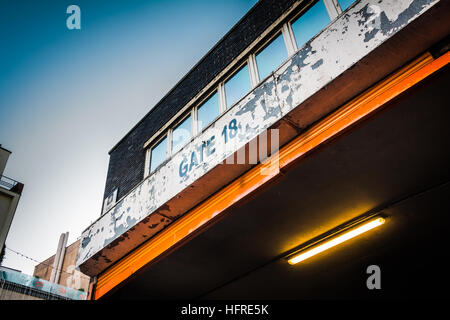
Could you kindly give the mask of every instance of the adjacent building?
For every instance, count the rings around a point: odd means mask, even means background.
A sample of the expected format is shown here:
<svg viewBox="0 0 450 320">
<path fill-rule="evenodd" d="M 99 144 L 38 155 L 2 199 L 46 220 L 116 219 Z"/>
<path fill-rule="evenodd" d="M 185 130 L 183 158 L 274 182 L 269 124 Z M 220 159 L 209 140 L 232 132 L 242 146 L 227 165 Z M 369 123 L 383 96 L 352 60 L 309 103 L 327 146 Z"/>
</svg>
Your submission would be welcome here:
<svg viewBox="0 0 450 320">
<path fill-rule="evenodd" d="M 78 250 L 79 240 L 67 246 L 68 233 L 63 233 L 60 238 L 56 254 L 47 259 L 36 266 L 33 275 L 29 275 L 25 274 L 20 271 L 5 267 L 0 267 L 0 300 L 86 300 L 88 296 L 88 292 L 90 280 L 88 276 L 84 275 L 74 266 Z"/>
<path fill-rule="evenodd" d="M 8 159 L 11 153 L 10 151 L 2 147 L 0 143 L 0 253 L 4 253 L 5 248 L 4 247 L 7 236 L 14 217 L 15 212 L 24 186 L 24 184 L 3 175 Z"/>
<path fill-rule="evenodd" d="M 55 256 L 51 257 L 37 266 L 33 276 L 25 274 L 20 271 L 2 266 L 0 268 L 0 300 L 84 300 L 87 298 L 89 282 L 89 277 L 83 274 L 75 267 L 75 263 L 78 251 L 79 241 L 77 241 L 66 248 L 68 233 L 64 233 L 61 237 L 58 249 L 56 264 L 54 262 Z M 5 253 L 5 242 L 24 186 L 23 184 L 3 175 L 4 169 L 11 153 L 0 145 L 0 252 Z"/>
<path fill-rule="evenodd" d="M 68 232 L 65 233 L 61 234 L 55 255 L 52 256 L 35 266 L 33 276 L 41 279 L 73 289 L 77 290 L 83 293 L 87 296 L 89 289 L 90 277 L 83 274 L 75 266 L 80 240 L 78 240 L 67 246 Z"/>
<path fill-rule="evenodd" d="M 449 232 L 450 180 L 448 139 L 450 134 L 447 86 L 450 82 L 449 61 L 450 2 L 437 0 L 260 0 L 111 150 L 101 216 L 83 231 L 76 264 L 82 272 L 92 277 L 93 299 L 270 299 L 438 297 L 448 284 L 446 270 L 438 264 L 448 256 L 445 235 Z M 372 284 L 372 271 L 383 282 Z"/>
</svg>

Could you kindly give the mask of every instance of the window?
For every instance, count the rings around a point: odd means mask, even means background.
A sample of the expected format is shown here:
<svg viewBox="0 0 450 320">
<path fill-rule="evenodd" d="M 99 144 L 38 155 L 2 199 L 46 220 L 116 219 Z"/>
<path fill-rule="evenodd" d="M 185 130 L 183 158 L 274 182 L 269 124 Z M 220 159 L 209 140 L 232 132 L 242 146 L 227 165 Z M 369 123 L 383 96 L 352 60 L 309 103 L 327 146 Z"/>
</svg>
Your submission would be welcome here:
<svg viewBox="0 0 450 320">
<path fill-rule="evenodd" d="M 281 33 L 273 40 L 260 52 L 256 56 L 256 60 L 258 71 L 260 81 L 266 77 L 279 66 L 287 59 L 287 52 L 283 37 Z"/>
<path fill-rule="evenodd" d="M 198 132 L 199 132 L 215 119 L 219 114 L 219 104 L 218 95 L 216 91 L 212 96 L 199 107 L 198 106 L 197 115 L 197 124 Z"/>
<path fill-rule="evenodd" d="M 166 158 L 167 150 L 167 136 L 166 136 L 158 143 L 152 148 L 151 147 L 150 156 L 150 173 L 154 171 L 161 163 L 163 163 Z"/>
<path fill-rule="evenodd" d="M 349 6 L 355 2 L 355 0 L 338 0 L 340 6 L 343 12 L 344 11 L 345 11 Z"/>
<path fill-rule="evenodd" d="M 320 0 L 313 6 L 301 16 L 291 24 L 298 48 L 300 48 L 307 42 L 312 38 L 326 26 L 330 22 L 330 18 L 327 11 L 325 6 L 322 0 Z"/>
<path fill-rule="evenodd" d="M 251 90 L 250 76 L 247 63 L 240 70 L 233 75 L 230 79 L 225 82 L 225 86 L 226 106 L 227 108 L 231 106 L 241 98 L 248 92 Z"/>
<path fill-rule="evenodd" d="M 172 154 L 173 154 L 179 150 L 190 140 L 191 136 L 191 116 L 189 115 L 173 129 L 172 134 L 172 151 L 171 149 Z"/>
</svg>

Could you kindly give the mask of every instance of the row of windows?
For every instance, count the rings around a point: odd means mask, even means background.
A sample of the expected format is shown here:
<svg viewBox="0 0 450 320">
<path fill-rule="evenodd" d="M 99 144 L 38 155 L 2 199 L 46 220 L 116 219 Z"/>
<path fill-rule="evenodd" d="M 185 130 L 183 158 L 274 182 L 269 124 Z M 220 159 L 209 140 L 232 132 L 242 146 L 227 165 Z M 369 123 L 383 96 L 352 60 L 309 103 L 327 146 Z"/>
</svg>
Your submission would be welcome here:
<svg viewBox="0 0 450 320">
<path fill-rule="evenodd" d="M 168 158 L 182 148 L 195 135 L 199 133 L 223 112 L 243 97 L 262 80 L 268 76 L 288 58 L 325 27 L 340 13 L 351 5 L 356 0 L 319 0 L 300 16 L 291 22 L 284 24 L 282 29 L 273 39 L 254 54 L 250 55 L 245 63 L 225 81 L 219 84 L 212 94 L 203 102 L 195 107 L 176 124 L 166 132 L 160 140 L 147 150 L 145 176 L 152 172 Z"/>
</svg>

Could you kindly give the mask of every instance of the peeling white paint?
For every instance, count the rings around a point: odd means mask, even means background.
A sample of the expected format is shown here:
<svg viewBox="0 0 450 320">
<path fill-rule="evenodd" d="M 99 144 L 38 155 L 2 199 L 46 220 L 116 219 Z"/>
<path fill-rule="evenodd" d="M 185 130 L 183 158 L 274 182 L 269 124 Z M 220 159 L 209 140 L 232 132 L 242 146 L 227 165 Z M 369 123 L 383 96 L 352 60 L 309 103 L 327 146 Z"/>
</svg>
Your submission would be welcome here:
<svg viewBox="0 0 450 320">
<path fill-rule="evenodd" d="M 318 36 L 308 43 L 284 66 L 275 72 L 277 81 L 277 93 L 281 100 L 282 113 L 286 114 L 289 112 L 356 63 L 386 40 L 402 27 L 406 25 L 419 15 L 417 11 L 413 17 L 404 16 L 409 20 L 401 21 L 396 21 L 411 5 L 416 4 L 421 13 L 439 1 L 390 0 L 374 1 L 369 0 L 360 2 L 333 23 Z M 383 30 L 381 17 L 384 13 L 393 27 Z M 320 62 L 317 68 L 312 67 Z"/>
<path fill-rule="evenodd" d="M 385 10 L 384 12 L 389 20 L 393 22 L 399 18 L 399 14 L 403 11 L 403 8 L 408 7 L 412 4 L 413 4 L 414 0 L 405 0 L 401 1 L 397 0 L 383 0 L 385 1 L 384 5 L 392 9 L 390 10 Z"/>
</svg>

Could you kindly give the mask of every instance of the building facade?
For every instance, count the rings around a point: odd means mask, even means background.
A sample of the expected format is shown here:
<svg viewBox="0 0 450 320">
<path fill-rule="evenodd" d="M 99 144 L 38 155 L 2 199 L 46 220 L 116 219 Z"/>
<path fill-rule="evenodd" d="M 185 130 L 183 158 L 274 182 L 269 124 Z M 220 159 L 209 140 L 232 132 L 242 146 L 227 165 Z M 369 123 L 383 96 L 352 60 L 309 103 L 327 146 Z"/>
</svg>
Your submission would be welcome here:
<svg viewBox="0 0 450 320">
<path fill-rule="evenodd" d="M 438 228 L 432 221 L 447 219 L 438 215 L 448 211 L 449 154 L 444 145 L 449 133 L 446 125 L 448 98 L 443 89 L 448 81 L 448 36 L 450 29 L 448 2 L 436 0 L 358 0 L 282 1 L 260 0 L 111 151 L 101 217 L 83 232 L 77 260 L 80 270 L 93 278 L 93 298 L 299 298 L 361 296 L 368 295 L 364 276 L 368 266 L 382 264 L 395 284 L 385 293 L 389 296 L 411 294 L 398 275 L 414 240 L 410 235 L 429 223 L 427 233 Z M 286 262 L 286 258 L 315 246 L 373 218 L 386 223 L 361 243 L 349 242 L 346 248 L 313 258 L 299 267 Z M 429 272 L 433 266 L 413 264 L 409 272 Z M 425 212 L 432 210 L 438 217 L 427 217 Z"/>
<path fill-rule="evenodd" d="M 83 274 L 75 266 L 77 256 L 80 243 L 80 239 L 67 246 L 68 233 L 63 233 L 60 238 L 57 249 L 55 254 L 39 264 L 35 266 L 33 276 L 44 280 L 83 292 L 87 295 L 89 290 L 90 277 Z"/>
<path fill-rule="evenodd" d="M 15 212 L 24 186 L 23 184 L 19 182 L 7 177 L 3 175 L 7 162 L 11 152 L 4 148 L 3 149 L 0 143 L 0 253 L 4 253 L 4 247 L 7 236 L 14 217 Z"/>
</svg>

